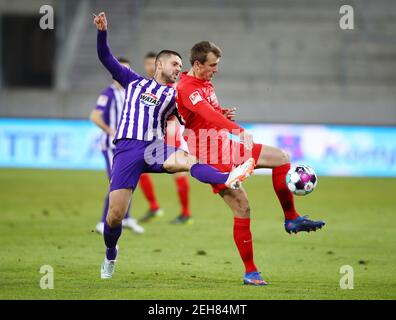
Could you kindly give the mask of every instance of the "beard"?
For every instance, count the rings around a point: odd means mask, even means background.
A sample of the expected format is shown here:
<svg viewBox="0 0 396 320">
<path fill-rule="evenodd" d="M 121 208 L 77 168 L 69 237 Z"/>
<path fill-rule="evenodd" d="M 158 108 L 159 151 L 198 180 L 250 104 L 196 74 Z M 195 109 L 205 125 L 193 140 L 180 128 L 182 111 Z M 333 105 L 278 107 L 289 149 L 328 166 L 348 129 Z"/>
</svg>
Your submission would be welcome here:
<svg viewBox="0 0 396 320">
<path fill-rule="evenodd" d="M 170 83 L 175 83 L 176 81 L 176 79 L 175 79 L 174 80 L 174 75 L 171 72 L 170 74 L 163 72 L 162 76 L 165 81 L 165 82 Z M 175 78 L 177 78 L 177 76 L 175 77 Z"/>
</svg>

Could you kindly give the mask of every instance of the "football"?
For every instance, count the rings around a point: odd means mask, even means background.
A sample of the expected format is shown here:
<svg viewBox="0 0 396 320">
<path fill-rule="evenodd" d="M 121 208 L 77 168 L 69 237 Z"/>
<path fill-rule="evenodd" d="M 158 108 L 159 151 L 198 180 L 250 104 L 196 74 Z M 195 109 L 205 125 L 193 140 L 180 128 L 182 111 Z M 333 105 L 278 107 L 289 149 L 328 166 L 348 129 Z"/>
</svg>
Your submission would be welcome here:
<svg viewBox="0 0 396 320">
<path fill-rule="evenodd" d="M 293 165 L 288 172 L 286 176 L 286 183 L 289 189 L 293 194 L 301 196 L 306 195 L 312 192 L 315 188 L 317 184 L 318 179 L 316 174 L 314 170 L 310 167 L 306 165 Z"/>
</svg>

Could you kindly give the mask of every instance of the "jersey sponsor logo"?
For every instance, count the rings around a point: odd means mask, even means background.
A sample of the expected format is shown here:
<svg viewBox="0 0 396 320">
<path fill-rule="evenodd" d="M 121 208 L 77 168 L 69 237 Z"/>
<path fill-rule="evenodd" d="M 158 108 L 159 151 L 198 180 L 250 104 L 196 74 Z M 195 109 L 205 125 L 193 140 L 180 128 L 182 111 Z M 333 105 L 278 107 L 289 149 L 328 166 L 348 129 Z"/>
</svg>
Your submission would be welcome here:
<svg viewBox="0 0 396 320">
<path fill-rule="evenodd" d="M 190 100 L 193 105 L 195 105 L 199 102 L 203 100 L 203 99 L 199 92 L 198 91 L 194 91 L 189 97 Z"/>
<path fill-rule="evenodd" d="M 208 102 L 212 104 L 212 103 L 216 103 L 217 102 L 217 98 L 215 93 L 214 92 L 208 97 L 207 98 Z"/>
<path fill-rule="evenodd" d="M 160 101 L 154 94 L 150 93 L 142 93 L 140 96 L 140 102 L 145 105 L 149 107 L 153 107 L 157 106 L 161 103 Z"/>
<path fill-rule="evenodd" d="M 97 105 L 100 106 L 106 106 L 106 105 L 108 101 L 108 96 L 104 95 L 100 95 L 97 101 Z"/>
</svg>

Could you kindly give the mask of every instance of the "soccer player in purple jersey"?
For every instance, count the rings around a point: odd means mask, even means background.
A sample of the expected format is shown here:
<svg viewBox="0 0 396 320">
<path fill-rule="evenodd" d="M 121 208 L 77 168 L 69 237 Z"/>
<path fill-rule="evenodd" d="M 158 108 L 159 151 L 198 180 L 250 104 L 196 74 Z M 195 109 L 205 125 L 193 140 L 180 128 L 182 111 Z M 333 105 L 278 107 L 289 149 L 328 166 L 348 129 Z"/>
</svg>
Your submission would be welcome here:
<svg viewBox="0 0 396 320">
<path fill-rule="evenodd" d="M 180 214 L 170 222 L 174 224 L 190 224 L 193 222 L 189 203 L 189 194 L 190 186 L 187 172 L 180 172 L 173 175 L 176 186 L 181 209 Z M 150 221 L 154 218 L 159 217 L 163 215 L 163 211 L 160 207 L 155 193 L 154 184 L 149 173 L 140 175 L 139 185 L 149 204 L 149 209 L 144 216 L 139 219 L 140 222 L 146 222 Z M 186 143 L 182 136 L 183 126 L 177 121 L 176 117 L 171 118 L 167 124 L 165 140 L 167 144 L 189 151 Z M 155 63 L 157 54 L 154 52 L 149 52 L 145 55 L 144 62 L 144 67 L 147 78 L 153 78 L 155 73 Z"/>
<path fill-rule="evenodd" d="M 101 141 L 101 150 L 105 160 L 107 175 L 110 182 L 110 177 L 114 150 L 115 146 L 113 141 L 124 103 L 125 90 L 116 80 L 112 84 L 102 91 L 97 101 L 95 109 L 93 109 L 90 115 L 90 120 L 103 130 Z M 122 226 L 131 230 L 139 234 L 144 233 L 144 228 L 137 224 L 136 220 L 129 215 L 129 206 L 122 222 Z M 105 221 L 109 205 L 109 196 L 107 192 L 105 200 L 102 217 L 95 229 L 99 233 L 103 234 Z M 128 59 L 123 58 L 118 58 L 118 61 L 124 66 L 129 68 L 130 67 Z"/>
<path fill-rule="evenodd" d="M 182 62 L 179 53 L 169 50 L 163 50 L 156 57 L 156 71 L 153 79 L 147 79 L 119 63 L 112 54 L 107 43 L 107 20 L 105 15 L 102 11 L 98 16 L 94 15 L 94 23 L 98 29 L 97 40 L 98 57 L 107 70 L 112 74 L 113 78 L 125 88 L 125 100 L 121 118 L 115 136 L 114 142 L 116 146 L 114 154 L 109 193 L 109 208 L 104 227 L 104 240 L 106 247 L 106 256 L 101 268 L 101 279 L 111 278 L 113 274 L 117 255 L 117 243 L 122 231 L 122 222 L 141 174 L 145 172 L 160 173 L 171 173 L 189 171 L 192 176 L 203 183 L 222 184 L 234 189 L 239 188 L 241 182 L 251 174 L 255 164 L 253 158 L 248 160 L 228 173 L 221 172 L 212 166 L 198 163 L 195 157 L 182 150 L 165 144 L 164 139 L 167 120 L 174 115 L 179 116 L 176 105 L 176 90 L 167 84 L 174 83 L 181 72 Z"/>
</svg>

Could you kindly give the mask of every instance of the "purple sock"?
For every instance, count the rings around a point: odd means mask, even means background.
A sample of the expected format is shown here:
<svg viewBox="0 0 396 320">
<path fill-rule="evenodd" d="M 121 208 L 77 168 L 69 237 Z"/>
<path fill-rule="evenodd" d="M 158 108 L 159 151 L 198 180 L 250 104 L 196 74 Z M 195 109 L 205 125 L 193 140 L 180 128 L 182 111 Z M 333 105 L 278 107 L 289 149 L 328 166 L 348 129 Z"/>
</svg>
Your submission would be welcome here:
<svg viewBox="0 0 396 320">
<path fill-rule="evenodd" d="M 117 227 L 113 228 L 110 228 L 105 220 L 104 229 L 104 240 L 106 247 L 106 258 L 109 260 L 113 260 L 116 258 L 117 254 L 117 250 L 116 248 L 117 242 L 121 234 L 122 229 L 122 225 L 120 223 Z"/>
<path fill-rule="evenodd" d="M 109 206 L 109 194 L 107 193 L 105 200 L 102 216 L 101 222 L 105 222 L 106 220 L 106 218 Z"/>
<path fill-rule="evenodd" d="M 224 173 L 220 171 L 212 166 L 205 164 L 197 164 L 199 163 L 195 164 L 191 167 L 190 172 L 191 176 L 204 183 L 215 184 L 224 184 L 227 180 L 229 176 L 229 173 Z"/>
</svg>

